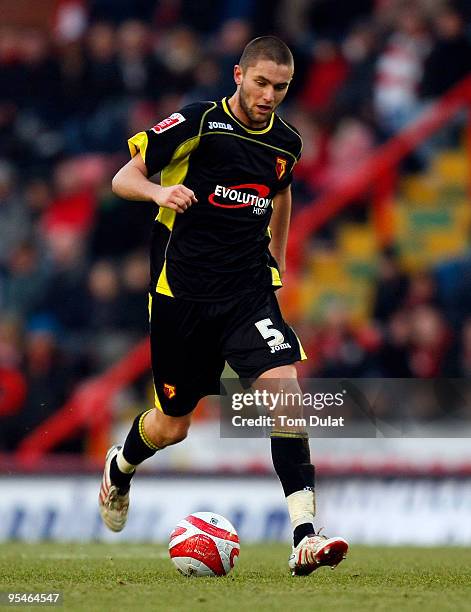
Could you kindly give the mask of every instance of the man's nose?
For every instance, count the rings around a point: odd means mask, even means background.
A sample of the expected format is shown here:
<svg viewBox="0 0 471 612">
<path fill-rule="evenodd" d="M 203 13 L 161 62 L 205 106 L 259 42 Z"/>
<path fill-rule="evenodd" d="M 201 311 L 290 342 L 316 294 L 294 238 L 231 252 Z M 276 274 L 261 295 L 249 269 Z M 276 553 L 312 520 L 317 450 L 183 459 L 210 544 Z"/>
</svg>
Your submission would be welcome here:
<svg viewBox="0 0 471 612">
<path fill-rule="evenodd" d="M 264 101 L 268 104 L 272 103 L 274 100 L 274 88 L 271 86 L 266 86 L 264 90 Z"/>
</svg>

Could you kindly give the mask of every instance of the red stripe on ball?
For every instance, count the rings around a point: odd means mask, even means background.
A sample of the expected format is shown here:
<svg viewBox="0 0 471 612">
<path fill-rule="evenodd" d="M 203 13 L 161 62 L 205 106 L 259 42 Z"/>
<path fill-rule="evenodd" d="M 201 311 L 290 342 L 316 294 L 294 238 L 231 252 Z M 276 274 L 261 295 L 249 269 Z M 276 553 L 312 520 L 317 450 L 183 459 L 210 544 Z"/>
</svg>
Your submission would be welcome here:
<svg viewBox="0 0 471 612">
<path fill-rule="evenodd" d="M 170 548 L 170 554 L 171 558 L 182 557 L 190 557 L 200 561 L 208 567 L 218 576 L 222 576 L 226 574 L 220 556 L 216 543 L 207 535 L 203 534 L 196 534 Z"/>
<path fill-rule="evenodd" d="M 185 520 L 204 532 L 221 539 L 239 543 L 239 539 L 237 535 L 221 528 L 219 528 L 197 517 L 191 515 L 187 517 L 186 516 Z"/>
</svg>

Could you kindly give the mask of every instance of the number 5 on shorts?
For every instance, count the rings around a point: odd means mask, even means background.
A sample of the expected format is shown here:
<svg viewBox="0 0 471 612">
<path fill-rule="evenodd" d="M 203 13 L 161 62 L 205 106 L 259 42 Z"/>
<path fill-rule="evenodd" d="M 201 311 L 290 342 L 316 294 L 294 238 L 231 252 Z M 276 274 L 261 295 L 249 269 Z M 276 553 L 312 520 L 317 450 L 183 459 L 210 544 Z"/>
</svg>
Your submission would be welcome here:
<svg viewBox="0 0 471 612">
<path fill-rule="evenodd" d="M 284 337 L 282 333 L 278 330 L 272 327 L 273 324 L 270 318 L 266 318 L 255 323 L 256 327 L 262 336 L 267 342 L 270 347 L 276 346 L 282 344 L 284 341 Z"/>
</svg>

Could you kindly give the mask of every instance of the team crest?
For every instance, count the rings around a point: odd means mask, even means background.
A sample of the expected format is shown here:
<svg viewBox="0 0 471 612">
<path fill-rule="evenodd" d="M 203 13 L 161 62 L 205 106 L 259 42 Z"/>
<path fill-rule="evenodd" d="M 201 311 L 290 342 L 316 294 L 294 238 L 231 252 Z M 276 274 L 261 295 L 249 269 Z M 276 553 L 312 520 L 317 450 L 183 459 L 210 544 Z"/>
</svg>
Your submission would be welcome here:
<svg viewBox="0 0 471 612">
<path fill-rule="evenodd" d="M 175 397 L 176 393 L 176 387 L 173 385 L 169 385 L 171 384 L 164 383 L 163 388 L 163 390 L 168 399 L 172 399 Z"/>
<path fill-rule="evenodd" d="M 276 172 L 278 180 L 282 179 L 286 173 L 287 160 L 285 158 L 281 157 L 277 157 L 276 160 Z"/>
</svg>

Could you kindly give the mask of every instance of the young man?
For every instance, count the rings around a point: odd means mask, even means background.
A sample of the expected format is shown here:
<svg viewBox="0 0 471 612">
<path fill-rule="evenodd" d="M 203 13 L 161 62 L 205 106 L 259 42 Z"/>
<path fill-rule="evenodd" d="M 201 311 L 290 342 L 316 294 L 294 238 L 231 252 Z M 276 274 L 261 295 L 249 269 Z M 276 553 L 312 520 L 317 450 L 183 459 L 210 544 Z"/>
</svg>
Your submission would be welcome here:
<svg viewBox="0 0 471 612">
<path fill-rule="evenodd" d="M 128 141 L 132 158 L 113 178 L 113 191 L 124 199 L 156 202 L 160 206 L 152 236 L 150 305 L 152 361 L 156 407 L 137 416 L 123 446 L 114 446 L 108 451 L 99 501 L 101 515 L 108 528 L 120 532 L 126 521 L 129 502 L 129 485 L 137 465 L 167 446 L 185 439 L 194 409 L 202 396 L 219 393 L 219 380 L 226 360 L 242 379 L 254 380 L 256 386 L 298 391 L 295 362 L 306 358 L 295 332 L 283 321 L 274 292 L 281 284 L 290 215 L 292 171 L 301 154 L 302 143 L 298 132 L 274 113 L 285 97 L 293 74 L 293 59 L 289 48 L 278 38 L 267 36 L 250 41 L 233 73 L 237 92 L 221 101 L 193 103 Z M 293 575 L 307 575 L 321 565 L 336 566 L 345 555 L 349 545 L 341 538 L 326 538 L 315 533 L 314 469 L 305 432 L 273 431 L 271 437 L 272 459 L 286 497 L 294 533 L 293 551 L 288 563 Z M 160 186 L 148 179 L 160 171 Z"/>
</svg>

